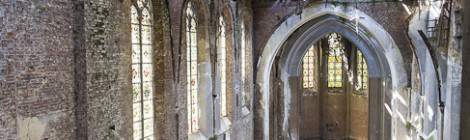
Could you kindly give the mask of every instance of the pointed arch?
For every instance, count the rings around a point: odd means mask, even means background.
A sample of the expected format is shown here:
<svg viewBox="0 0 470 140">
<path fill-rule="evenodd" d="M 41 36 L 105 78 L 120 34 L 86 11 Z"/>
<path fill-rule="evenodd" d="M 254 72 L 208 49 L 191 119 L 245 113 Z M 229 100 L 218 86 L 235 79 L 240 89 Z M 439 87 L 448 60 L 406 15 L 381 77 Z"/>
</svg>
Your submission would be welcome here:
<svg viewBox="0 0 470 140">
<path fill-rule="evenodd" d="M 284 82 L 282 94 L 285 98 L 282 105 L 284 110 L 282 125 L 282 134 L 290 134 L 290 137 L 295 139 L 299 135 L 290 131 L 298 131 L 294 129 L 287 129 L 292 125 L 299 125 L 288 119 L 290 114 L 294 113 L 291 109 L 295 104 L 290 102 L 291 85 L 290 80 L 291 76 L 298 76 L 300 71 L 299 66 L 302 55 L 299 53 L 304 53 L 311 42 L 316 42 L 321 37 L 333 32 L 338 33 L 345 37 L 357 46 L 363 53 L 369 65 L 369 76 L 376 79 L 371 86 L 376 86 L 375 92 L 380 94 L 370 95 L 370 112 L 375 112 L 368 115 L 371 121 L 369 130 L 375 130 L 369 135 L 369 139 L 391 139 L 392 120 L 390 114 L 394 108 L 392 103 L 399 92 L 403 92 L 407 84 L 407 75 L 401 74 L 406 72 L 404 68 L 402 57 L 397 46 L 390 35 L 376 22 L 371 18 L 360 11 L 349 6 L 338 6 L 327 4 L 317 4 L 303 9 L 302 15 L 292 15 L 283 22 L 279 26 L 268 41 L 259 60 L 258 65 L 257 79 L 256 83 L 259 88 L 256 92 L 258 101 L 255 101 L 257 109 L 263 111 L 255 111 L 255 126 L 256 132 L 263 132 L 263 134 L 254 137 L 260 139 L 269 139 L 271 130 L 270 117 L 270 101 L 271 97 L 270 90 L 271 73 L 275 58 L 280 55 L 279 63 L 281 72 L 280 80 Z"/>
<path fill-rule="evenodd" d="M 183 126 L 185 126 L 186 133 L 182 133 L 189 138 L 195 138 L 197 137 L 202 138 L 209 136 L 213 133 L 213 122 L 209 119 L 201 119 L 204 118 L 212 118 L 213 114 L 212 83 L 212 68 L 210 55 L 209 34 L 208 30 L 209 28 L 208 12 L 207 5 L 200 0 L 187 0 L 184 4 L 182 18 L 181 50 L 182 62 L 183 66 L 181 68 L 183 72 L 180 80 L 184 83 L 181 87 L 186 95 L 183 99 L 186 105 L 184 108 L 186 121 Z"/>
<path fill-rule="evenodd" d="M 215 117 L 217 121 L 215 123 L 215 127 L 217 133 L 223 133 L 227 131 L 230 127 L 232 122 L 232 117 L 235 105 L 234 98 L 235 94 L 234 81 L 236 77 L 235 70 L 235 61 L 234 36 L 233 19 L 232 12 L 230 6 L 227 2 L 223 1 L 218 1 L 216 5 L 217 9 L 218 22 L 217 26 L 216 35 L 216 45 L 215 49 L 216 53 L 215 59 L 216 61 L 215 70 L 215 91 L 218 96 L 215 102 L 217 107 L 215 111 L 217 115 Z"/>
<path fill-rule="evenodd" d="M 154 122 L 155 117 L 154 104 L 154 84 L 153 45 L 154 45 L 153 40 L 153 15 L 152 0 L 136 0 L 132 2 L 131 11 L 131 26 L 132 30 L 131 32 L 132 40 L 131 38 L 132 46 L 132 70 L 133 116 L 133 139 L 154 139 Z"/>
<path fill-rule="evenodd" d="M 253 57 L 254 52 L 253 45 L 253 29 L 252 25 L 253 21 L 251 14 L 252 13 L 251 9 L 247 6 L 248 4 L 244 1 L 240 1 L 238 8 L 239 10 L 234 13 L 237 20 L 234 24 L 237 31 L 237 50 L 238 57 L 240 61 L 238 63 L 240 72 L 241 84 L 241 93 L 239 98 L 240 104 L 242 108 L 242 114 L 246 115 L 250 114 L 250 109 L 251 111 L 253 107 L 253 103 L 254 79 L 254 68 L 251 66 L 254 66 Z"/>
</svg>

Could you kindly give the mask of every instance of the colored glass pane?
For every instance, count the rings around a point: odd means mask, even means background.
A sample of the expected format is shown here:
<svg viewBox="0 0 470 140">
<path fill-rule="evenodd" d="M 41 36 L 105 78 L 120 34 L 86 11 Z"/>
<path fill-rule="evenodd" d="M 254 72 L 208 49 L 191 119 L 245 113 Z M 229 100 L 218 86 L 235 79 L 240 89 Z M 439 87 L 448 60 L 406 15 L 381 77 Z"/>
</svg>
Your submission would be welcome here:
<svg viewBox="0 0 470 140">
<path fill-rule="evenodd" d="M 343 77 L 343 69 L 342 71 L 343 63 L 343 57 L 344 53 L 340 35 L 336 34 L 337 33 L 333 33 L 329 35 L 328 36 L 328 43 L 329 47 L 328 54 L 328 87 L 331 88 L 340 88 L 344 85 L 342 85 Z"/>
<path fill-rule="evenodd" d="M 357 51 L 357 76 L 356 89 L 359 90 L 367 90 L 368 88 L 368 69 L 366 61 L 362 53 L 363 52 Z"/>
<path fill-rule="evenodd" d="M 317 76 L 318 78 L 318 55 L 316 49 L 318 49 L 314 46 L 313 46 L 309 48 L 303 58 L 302 64 L 303 88 L 310 89 L 311 89 L 314 91 L 318 91 Z"/>
<path fill-rule="evenodd" d="M 153 86 L 152 81 L 153 77 L 152 50 L 152 21 L 150 4 L 150 0 L 137 0 L 135 4 L 131 7 L 131 40 L 132 44 L 131 48 L 132 68 L 131 73 L 132 73 L 133 115 L 133 139 L 137 140 L 148 139 L 153 139 L 154 135 L 154 109 L 153 104 L 154 100 L 153 95 Z"/>
<path fill-rule="evenodd" d="M 186 29 L 186 47 L 187 75 L 187 103 L 188 133 L 192 133 L 199 130 L 199 113 L 198 109 L 199 104 L 198 95 L 198 58 L 197 39 L 196 20 L 193 7 L 190 1 L 188 4 L 186 11 L 185 9 Z"/>
</svg>

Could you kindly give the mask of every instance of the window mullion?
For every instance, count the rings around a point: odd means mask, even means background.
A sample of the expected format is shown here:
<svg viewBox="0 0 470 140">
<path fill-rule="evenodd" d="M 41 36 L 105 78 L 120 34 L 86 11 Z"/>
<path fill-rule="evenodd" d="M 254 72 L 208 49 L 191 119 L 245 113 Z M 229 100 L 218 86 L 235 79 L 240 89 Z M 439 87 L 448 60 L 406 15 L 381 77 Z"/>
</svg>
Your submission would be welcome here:
<svg viewBox="0 0 470 140">
<path fill-rule="evenodd" d="M 140 97 L 141 99 L 139 103 L 140 105 L 141 110 L 140 114 L 141 114 L 140 118 L 141 128 L 141 138 L 142 140 L 145 135 L 145 132 L 144 127 L 145 129 L 144 118 L 144 106 L 143 102 L 144 98 L 143 77 L 143 63 L 142 65 L 143 59 L 143 47 L 142 43 L 143 39 L 142 32 L 142 18 L 143 20 L 142 13 L 142 9 L 138 8 L 136 8 L 138 13 L 138 26 L 139 46 L 139 63 L 138 61 L 139 67 L 139 75 L 140 81 L 139 79 Z"/>
</svg>

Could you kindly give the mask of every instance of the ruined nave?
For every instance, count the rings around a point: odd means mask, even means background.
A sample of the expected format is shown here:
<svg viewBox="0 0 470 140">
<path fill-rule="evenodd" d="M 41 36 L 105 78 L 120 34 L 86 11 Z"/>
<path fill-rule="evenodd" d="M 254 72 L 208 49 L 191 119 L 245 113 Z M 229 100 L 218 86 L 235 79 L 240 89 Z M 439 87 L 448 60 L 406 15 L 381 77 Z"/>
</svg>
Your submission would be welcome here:
<svg viewBox="0 0 470 140">
<path fill-rule="evenodd" d="M 470 79 L 470 47 L 470 35 L 470 2 L 465 0 L 0 0 L 0 140 L 463 140 L 470 139 L 470 107 Z"/>
</svg>

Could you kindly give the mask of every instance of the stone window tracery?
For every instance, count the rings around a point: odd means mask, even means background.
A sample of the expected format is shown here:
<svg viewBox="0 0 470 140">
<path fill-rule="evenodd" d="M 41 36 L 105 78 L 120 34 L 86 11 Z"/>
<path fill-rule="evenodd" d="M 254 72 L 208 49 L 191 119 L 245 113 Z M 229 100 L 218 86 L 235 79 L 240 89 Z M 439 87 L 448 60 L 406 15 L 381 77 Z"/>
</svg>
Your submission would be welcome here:
<svg viewBox="0 0 470 140">
<path fill-rule="evenodd" d="M 198 91 L 199 91 L 198 87 L 199 83 L 198 78 L 198 61 L 197 28 L 196 30 L 197 24 L 197 19 L 195 13 L 194 8 L 191 2 L 188 2 L 187 8 L 185 9 L 186 31 L 186 45 L 187 75 L 186 73 L 187 81 L 187 105 L 188 113 L 187 111 L 188 125 L 188 133 L 198 132 L 199 128 L 199 108 Z"/>
<path fill-rule="evenodd" d="M 223 16 L 219 16 L 219 23 L 218 27 L 219 27 L 218 33 L 217 60 L 217 66 L 220 73 L 220 90 L 221 114 L 219 114 L 223 117 L 226 117 L 228 113 L 227 112 L 227 64 L 226 59 L 227 55 L 226 36 L 226 25 L 225 20 Z"/>
<path fill-rule="evenodd" d="M 241 69 L 241 73 L 242 93 L 241 101 L 242 105 L 245 105 L 247 98 L 246 92 L 247 92 L 245 88 L 247 85 L 247 66 L 246 68 L 247 62 L 247 56 L 246 39 L 245 26 L 244 22 L 241 22 L 240 27 L 240 59 L 241 63 L 240 65 Z"/>
<path fill-rule="evenodd" d="M 366 61 L 361 51 L 358 50 L 357 53 L 357 79 L 356 90 L 362 91 L 364 90 L 368 90 L 368 69 Z"/>
<path fill-rule="evenodd" d="M 343 46 L 340 35 L 336 33 L 333 33 L 327 36 L 329 46 L 328 53 L 328 88 L 342 88 L 343 86 L 343 59 L 344 51 Z"/>
<path fill-rule="evenodd" d="M 317 82 L 318 76 L 318 60 L 319 56 L 318 55 L 316 46 L 313 46 L 309 48 L 303 58 L 302 65 L 302 87 L 306 89 L 311 89 L 314 91 L 318 91 L 318 80 Z"/>
<path fill-rule="evenodd" d="M 152 35 L 152 28 L 154 27 L 152 24 L 152 9 L 150 0 L 136 0 L 131 7 L 131 24 L 132 32 L 131 30 L 132 52 L 132 80 L 133 102 L 133 138 L 136 140 L 154 140 L 154 114 L 153 77 L 153 63 L 152 58 L 153 54 L 152 44 L 153 46 Z"/>
</svg>

